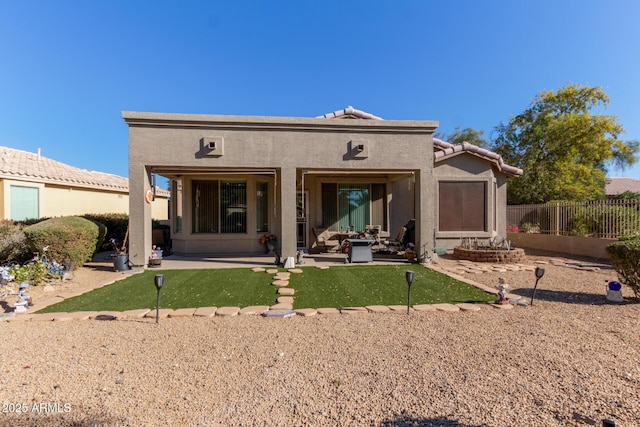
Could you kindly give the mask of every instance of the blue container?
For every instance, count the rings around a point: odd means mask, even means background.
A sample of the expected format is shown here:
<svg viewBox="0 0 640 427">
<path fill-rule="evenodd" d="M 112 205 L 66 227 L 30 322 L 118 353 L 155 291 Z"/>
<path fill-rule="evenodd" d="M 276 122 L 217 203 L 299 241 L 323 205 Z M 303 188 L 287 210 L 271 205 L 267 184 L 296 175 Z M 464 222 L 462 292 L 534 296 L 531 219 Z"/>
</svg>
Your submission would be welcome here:
<svg viewBox="0 0 640 427">
<path fill-rule="evenodd" d="M 608 285 L 608 289 L 612 291 L 617 291 L 621 290 L 621 285 L 620 283 L 615 281 L 611 281 Z"/>
</svg>

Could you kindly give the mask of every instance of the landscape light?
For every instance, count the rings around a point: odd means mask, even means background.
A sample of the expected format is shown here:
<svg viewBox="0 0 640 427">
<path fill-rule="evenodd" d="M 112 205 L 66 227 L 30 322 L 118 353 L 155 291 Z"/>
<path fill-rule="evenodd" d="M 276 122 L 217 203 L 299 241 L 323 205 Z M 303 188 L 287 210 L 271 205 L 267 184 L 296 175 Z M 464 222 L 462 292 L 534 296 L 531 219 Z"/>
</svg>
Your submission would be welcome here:
<svg viewBox="0 0 640 427">
<path fill-rule="evenodd" d="M 545 269 L 537 266 L 535 269 L 535 274 L 536 280 L 532 296 L 530 305 L 533 306 L 533 303 L 538 283 L 539 280 L 543 277 L 545 273 Z"/>
<path fill-rule="evenodd" d="M 163 288 L 164 280 L 164 275 L 162 274 L 156 274 L 154 278 L 154 283 L 157 290 L 157 295 L 156 316 L 156 323 L 159 323 L 159 315 L 160 297 L 160 293 L 162 286 Z"/>
<path fill-rule="evenodd" d="M 405 278 L 408 285 L 408 291 L 407 310 L 407 314 L 409 314 L 410 310 L 410 294 L 411 286 L 415 278 L 415 274 L 414 271 L 408 270 L 405 273 Z"/>
</svg>

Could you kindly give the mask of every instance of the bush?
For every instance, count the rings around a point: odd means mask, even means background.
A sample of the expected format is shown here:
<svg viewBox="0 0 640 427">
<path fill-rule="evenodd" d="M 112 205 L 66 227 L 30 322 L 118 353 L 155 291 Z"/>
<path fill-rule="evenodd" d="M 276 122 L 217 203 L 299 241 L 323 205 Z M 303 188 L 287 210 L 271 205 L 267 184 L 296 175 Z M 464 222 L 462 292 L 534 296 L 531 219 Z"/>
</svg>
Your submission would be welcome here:
<svg viewBox="0 0 640 427">
<path fill-rule="evenodd" d="M 32 254 L 29 249 L 26 237 L 23 230 L 23 226 L 7 220 L 2 220 L 0 223 L 0 264 L 11 262 L 23 263 L 32 257 Z"/>
<path fill-rule="evenodd" d="M 606 250 L 612 265 L 618 274 L 619 281 L 624 284 L 628 285 L 633 291 L 636 297 L 640 297 L 640 238 L 629 238 L 627 239 L 618 241 L 607 245 Z"/>
<path fill-rule="evenodd" d="M 102 224 L 106 227 L 106 234 L 100 244 L 98 251 L 106 251 L 113 250 L 109 242 L 111 239 L 115 239 L 119 242 L 123 242 L 128 226 L 128 214 L 113 213 L 111 214 L 89 214 L 83 215 L 83 217 L 92 221 Z"/>
<path fill-rule="evenodd" d="M 61 263 L 67 260 L 71 261 L 73 265 L 80 266 L 90 259 L 95 251 L 98 240 L 99 232 L 98 225 L 87 219 L 79 217 L 63 217 L 50 219 L 28 227 L 24 229 L 30 247 L 33 252 L 42 254 L 47 246 L 47 259 Z"/>
</svg>

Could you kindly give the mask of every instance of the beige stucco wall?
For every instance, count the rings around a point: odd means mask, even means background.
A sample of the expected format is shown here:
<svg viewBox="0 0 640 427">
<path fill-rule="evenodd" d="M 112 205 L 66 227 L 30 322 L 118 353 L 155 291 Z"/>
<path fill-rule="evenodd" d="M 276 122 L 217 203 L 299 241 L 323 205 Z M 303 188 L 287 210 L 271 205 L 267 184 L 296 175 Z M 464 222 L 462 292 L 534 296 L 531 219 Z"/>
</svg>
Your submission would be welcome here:
<svg viewBox="0 0 640 427">
<path fill-rule="evenodd" d="M 330 170 L 338 172 L 371 172 L 388 170 L 415 174 L 419 188 L 417 221 L 422 230 L 432 230 L 434 216 L 422 214 L 432 202 L 434 194 L 432 175 L 433 155 L 432 135 L 438 123 L 430 121 L 335 120 L 323 119 L 136 113 L 126 112 L 122 115 L 129 125 L 129 171 L 131 199 L 130 206 L 131 243 L 134 247 L 129 256 L 134 265 L 144 265 L 150 254 L 150 211 L 139 199 L 149 185 L 149 176 L 151 172 L 166 176 L 192 174 L 202 171 L 241 168 L 250 168 L 275 171 L 273 186 L 277 216 L 274 231 L 281 234 L 283 257 L 294 256 L 296 249 L 296 190 L 300 187 L 297 178 L 301 170 Z M 215 250 L 220 240 L 224 240 L 225 236 L 217 235 L 184 237 L 199 242 L 201 248 Z M 217 157 L 209 155 L 202 138 L 224 139 L 224 155 Z M 227 248 L 233 251 L 242 250 L 244 237 L 230 236 Z M 367 156 L 353 156 L 353 144 L 364 145 Z M 256 241 L 259 233 L 248 230 L 246 241 Z M 189 216 L 185 211 L 185 231 L 189 230 L 187 223 Z M 430 239 L 428 232 L 416 239 Z M 185 192 L 185 201 L 191 200 Z"/>
<path fill-rule="evenodd" d="M 10 219 L 11 212 L 10 189 L 11 185 L 39 188 L 39 218 L 89 214 L 120 213 L 128 213 L 129 207 L 129 195 L 125 192 L 111 192 L 77 187 L 54 185 L 27 181 L 9 180 L 0 180 L 0 212 L 2 219 Z M 152 203 L 152 218 L 160 220 L 168 220 L 168 197 L 157 197 Z"/>
<path fill-rule="evenodd" d="M 608 259 L 605 248 L 610 243 L 617 241 L 617 239 L 605 239 L 588 237 L 568 236 L 560 236 L 540 234 L 518 233 L 508 233 L 508 239 L 514 243 L 517 247 L 536 249 L 553 252 L 592 257 L 593 258 Z"/>
</svg>

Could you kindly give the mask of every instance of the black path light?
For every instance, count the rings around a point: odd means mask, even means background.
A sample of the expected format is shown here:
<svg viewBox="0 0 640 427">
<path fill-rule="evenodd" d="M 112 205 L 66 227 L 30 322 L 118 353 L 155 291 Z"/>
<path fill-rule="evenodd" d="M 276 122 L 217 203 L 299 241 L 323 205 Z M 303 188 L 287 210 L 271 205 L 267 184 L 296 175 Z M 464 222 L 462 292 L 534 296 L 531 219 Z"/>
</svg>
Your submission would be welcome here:
<svg viewBox="0 0 640 427">
<path fill-rule="evenodd" d="M 407 282 L 408 286 L 408 291 L 407 310 L 407 314 L 409 314 L 410 310 L 410 294 L 411 286 L 415 278 L 415 274 L 414 271 L 408 270 L 405 273 L 405 278 Z"/>
<path fill-rule="evenodd" d="M 156 316 L 156 323 L 159 323 L 159 313 L 160 297 L 160 293 L 162 286 L 163 288 L 164 280 L 164 275 L 162 274 L 156 274 L 154 278 L 154 283 L 157 290 L 157 295 Z"/>
<path fill-rule="evenodd" d="M 535 270 L 536 281 L 535 284 L 531 300 L 531 306 L 533 306 L 533 303 L 538 283 L 539 280 L 543 277 L 545 273 L 545 269 L 537 266 Z"/>
</svg>

